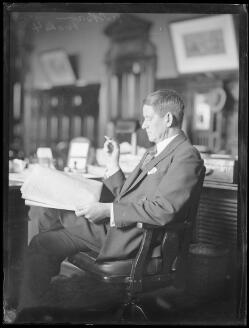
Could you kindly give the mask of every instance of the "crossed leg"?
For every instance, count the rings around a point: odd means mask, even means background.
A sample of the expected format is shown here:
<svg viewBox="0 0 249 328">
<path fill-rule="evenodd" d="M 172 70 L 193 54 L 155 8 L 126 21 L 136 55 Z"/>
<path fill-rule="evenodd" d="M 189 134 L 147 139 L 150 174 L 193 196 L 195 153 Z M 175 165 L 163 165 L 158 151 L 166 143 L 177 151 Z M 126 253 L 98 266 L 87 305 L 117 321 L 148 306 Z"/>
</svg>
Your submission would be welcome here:
<svg viewBox="0 0 249 328">
<path fill-rule="evenodd" d="M 96 225 L 83 218 L 79 218 L 75 217 L 74 213 L 69 211 L 65 212 L 56 210 L 38 208 L 30 210 L 31 219 L 38 219 L 40 232 L 33 237 L 26 250 L 23 277 L 20 290 L 20 294 L 18 308 L 18 313 L 24 308 L 29 308 L 39 306 L 43 298 L 49 290 L 50 282 L 52 277 L 58 275 L 60 270 L 60 266 L 63 260 L 69 256 L 83 250 L 90 249 L 99 252 L 107 232 L 105 225 Z M 66 229 L 63 225 L 63 220 L 69 222 L 72 221 Z"/>
</svg>

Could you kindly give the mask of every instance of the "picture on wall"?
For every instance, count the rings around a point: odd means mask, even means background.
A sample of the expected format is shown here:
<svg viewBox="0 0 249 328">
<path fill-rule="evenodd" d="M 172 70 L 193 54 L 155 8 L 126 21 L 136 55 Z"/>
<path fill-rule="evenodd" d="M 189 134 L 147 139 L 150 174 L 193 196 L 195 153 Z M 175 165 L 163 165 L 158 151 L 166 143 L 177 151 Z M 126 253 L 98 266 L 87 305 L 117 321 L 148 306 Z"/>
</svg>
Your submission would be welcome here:
<svg viewBox="0 0 249 328">
<path fill-rule="evenodd" d="M 193 73 L 211 71 L 215 71 L 232 70 L 237 69 L 239 64 L 233 18 L 231 14 L 222 14 L 213 16 L 170 23 L 170 31 L 176 59 L 177 68 L 179 73 Z"/>
<path fill-rule="evenodd" d="M 75 83 L 76 79 L 76 77 L 71 65 L 69 58 L 67 54 L 64 50 L 59 49 L 41 53 L 40 58 L 42 65 L 44 71 L 49 80 L 50 83 L 54 86 L 65 85 L 69 85 Z"/>
</svg>

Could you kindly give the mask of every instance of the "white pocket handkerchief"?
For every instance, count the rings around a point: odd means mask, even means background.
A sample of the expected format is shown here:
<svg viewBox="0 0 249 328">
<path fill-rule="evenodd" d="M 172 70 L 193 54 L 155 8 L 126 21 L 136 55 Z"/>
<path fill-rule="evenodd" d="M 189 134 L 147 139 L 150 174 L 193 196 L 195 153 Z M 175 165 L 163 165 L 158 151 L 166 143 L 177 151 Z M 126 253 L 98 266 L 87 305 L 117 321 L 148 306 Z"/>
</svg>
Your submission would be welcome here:
<svg viewBox="0 0 249 328">
<path fill-rule="evenodd" d="M 150 171 L 149 170 L 147 174 L 149 174 L 147 175 L 154 174 L 157 172 L 157 168 L 155 167 L 153 167 Z"/>
</svg>

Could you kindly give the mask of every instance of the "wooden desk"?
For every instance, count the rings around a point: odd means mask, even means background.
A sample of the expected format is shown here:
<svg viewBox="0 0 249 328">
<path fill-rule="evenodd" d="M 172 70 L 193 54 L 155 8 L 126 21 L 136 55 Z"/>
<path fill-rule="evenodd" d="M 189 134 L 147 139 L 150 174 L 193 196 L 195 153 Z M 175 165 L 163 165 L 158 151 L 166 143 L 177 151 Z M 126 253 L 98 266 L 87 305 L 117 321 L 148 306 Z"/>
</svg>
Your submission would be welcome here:
<svg viewBox="0 0 249 328">
<path fill-rule="evenodd" d="M 28 237 L 28 215 L 27 217 L 28 207 L 25 206 L 24 201 L 21 197 L 20 184 L 16 184 L 12 183 L 9 187 L 8 194 L 8 209 L 4 216 L 3 232 L 4 238 L 4 297 L 7 302 L 15 305 L 18 296 L 20 281 L 20 273 L 22 269 L 24 249 L 27 245 Z"/>
<path fill-rule="evenodd" d="M 194 241 L 198 243 L 216 244 L 220 244 L 229 249 L 229 254 L 228 274 L 233 281 L 236 281 L 237 277 L 237 270 L 239 263 L 238 259 L 237 236 L 237 226 L 238 220 L 237 216 L 238 192 L 238 186 L 234 184 L 230 184 L 205 181 L 200 199 L 199 210 L 198 208 L 194 234 Z"/>
<path fill-rule="evenodd" d="M 206 182 L 205 180 L 204 184 L 197 215 L 196 226 L 196 234 L 195 238 L 197 242 L 210 243 L 214 244 L 223 242 L 222 243 L 230 248 L 235 248 L 237 244 L 237 205 L 238 201 L 237 199 L 238 187 L 234 184 L 230 184 L 214 182 Z"/>
</svg>

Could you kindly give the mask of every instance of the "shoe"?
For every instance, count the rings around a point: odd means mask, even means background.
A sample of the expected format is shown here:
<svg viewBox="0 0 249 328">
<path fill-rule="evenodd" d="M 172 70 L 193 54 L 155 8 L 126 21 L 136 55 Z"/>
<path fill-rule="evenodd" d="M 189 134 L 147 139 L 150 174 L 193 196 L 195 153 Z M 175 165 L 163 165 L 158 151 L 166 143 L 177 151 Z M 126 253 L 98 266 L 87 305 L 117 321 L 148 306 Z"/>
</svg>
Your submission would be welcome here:
<svg viewBox="0 0 249 328">
<path fill-rule="evenodd" d="M 10 309 L 6 310 L 5 308 L 4 313 L 4 322 L 7 323 L 13 323 L 15 320 L 17 316 L 17 311 L 14 309 Z"/>
<path fill-rule="evenodd" d="M 43 316 L 42 316 L 40 320 L 41 323 L 53 323 L 54 321 L 54 319 L 52 315 L 47 314 Z"/>
<path fill-rule="evenodd" d="M 19 324 L 28 323 L 28 324 L 35 323 L 35 324 L 40 323 L 54 323 L 55 321 L 55 319 L 52 313 L 46 309 L 38 308 L 31 308 L 27 309 L 24 309 L 20 311 L 16 317 L 15 322 L 15 323 Z"/>
</svg>

